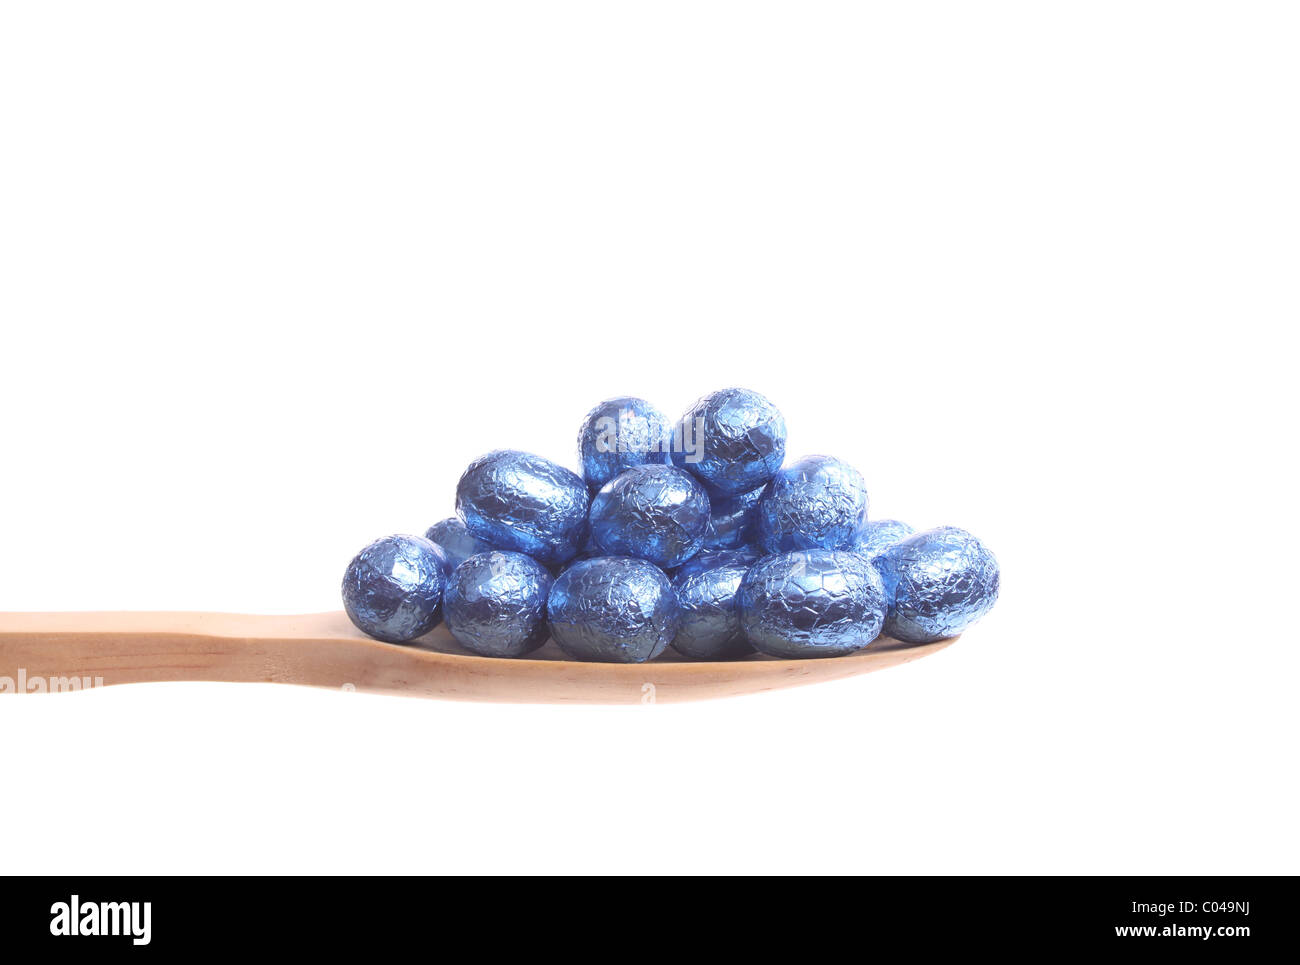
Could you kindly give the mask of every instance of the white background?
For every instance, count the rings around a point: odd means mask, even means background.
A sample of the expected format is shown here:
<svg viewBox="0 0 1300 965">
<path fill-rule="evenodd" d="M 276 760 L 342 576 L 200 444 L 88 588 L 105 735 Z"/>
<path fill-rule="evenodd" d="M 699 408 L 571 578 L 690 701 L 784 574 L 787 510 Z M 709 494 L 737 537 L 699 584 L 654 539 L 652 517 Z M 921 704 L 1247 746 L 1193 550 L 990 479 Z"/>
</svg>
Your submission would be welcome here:
<svg viewBox="0 0 1300 965">
<path fill-rule="evenodd" d="M 873 515 L 970 528 L 1000 555 L 1004 594 L 994 613 L 945 653 L 897 670 L 812 688 L 695 705 L 613 708 L 469 705 L 257 685 L 156 684 L 57 697 L 0 697 L 5 872 L 810 872 L 1297 873 L 1294 337 L 1300 224 L 1297 15 L 1287 3 L 694 3 L 9 3 L 0 8 L 0 403 L 0 610 L 189 609 L 298 613 L 336 608 L 344 564 L 368 540 L 449 516 L 458 473 L 483 450 L 518 446 L 573 465 L 577 422 L 602 397 L 636 393 L 676 414 L 704 391 L 737 383 L 765 392 L 787 415 L 790 456 L 829 451 L 859 465 L 872 489 Z"/>
</svg>

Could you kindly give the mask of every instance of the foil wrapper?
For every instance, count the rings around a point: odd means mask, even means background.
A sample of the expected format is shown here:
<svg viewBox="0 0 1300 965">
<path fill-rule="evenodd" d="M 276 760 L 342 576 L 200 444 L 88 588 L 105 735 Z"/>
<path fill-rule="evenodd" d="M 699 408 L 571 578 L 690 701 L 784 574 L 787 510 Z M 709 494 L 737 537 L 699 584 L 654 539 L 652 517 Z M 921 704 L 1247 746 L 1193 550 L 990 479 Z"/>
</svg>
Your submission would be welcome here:
<svg viewBox="0 0 1300 965">
<path fill-rule="evenodd" d="M 883 578 L 890 602 L 884 632 L 898 639 L 913 643 L 929 643 L 961 633 L 988 612 L 996 602 L 1000 587 L 999 565 L 994 554 L 969 532 L 955 527 L 941 527 L 912 535 L 892 545 L 873 561 Z"/>
<path fill-rule="evenodd" d="M 604 554 L 593 538 L 590 523 L 590 516 L 584 525 L 579 542 L 579 551 L 574 560 L 593 558 Z"/>
<path fill-rule="evenodd" d="M 549 573 L 530 557 L 515 552 L 491 551 L 470 557 L 457 567 L 448 579 L 443 599 L 446 624 L 453 637 L 472 653 L 491 657 L 520 657 L 535 650 L 547 640 L 546 610 L 551 581 Z"/>
<path fill-rule="evenodd" d="M 360 551 L 347 566 L 342 583 L 342 599 L 347 616 L 361 631 L 376 639 L 391 643 L 407 643 L 432 630 L 441 619 L 441 603 L 447 572 L 447 559 L 437 545 L 422 537 L 405 535 L 394 535 L 373 542 Z"/>
<path fill-rule="evenodd" d="M 744 547 L 733 550 L 708 550 L 702 551 L 673 571 L 672 578 L 674 582 L 716 567 L 725 566 L 742 566 L 747 569 L 759 560 L 763 554 L 755 547 Z"/>
<path fill-rule="evenodd" d="M 471 556 L 492 550 L 492 546 L 485 541 L 473 536 L 459 518 L 453 517 L 439 521 L 427 530 L 425 537 L 439 546 L 448 560 L 449 570 L 453 570 Z"/>
<path fill-rule="evenodd" d="M 740 590 L 741 623 L 747 638 L 756 650 L 775 657 L 790 658 L 842 656 L 862 649 L 878 637 L 884 623 L 887 599 L 883 581 L 871 563 L 856 553 L 821 549 L 813 549 L 766 557 L 748 571 Z"/>
<path fill-rule="evenodd" d="M 465 470 L 457 486 L 456 511 L 471 534 L 495 547 L 524 553 L 547 565 L 563 563 L 576 555 L 581 547 L 589 502 L 587 487 L 577 474 L 541 457 L 515 450 L 496 450 L 476 460 Z"/>
<path fill-rule="evenodd" d="M 592 500 L 589 519 L 592 539 L 606 555 L 640 557 L 664 569 L 680 565 L 699 551 L 710 516 L 710 501 L 702 486 L 690 474 L 671 466 L 659 465 L 633 466 L 605 485 Z"/>
<path fill-rule="evenodd" d="M 873 560 L 889 547 L 914 533 L 914 528 L 901 521 L 886 519 L 866 522 L 852 545 L 853 551 Z"/>
<path fill-rule="evenodd" d="M 600 557 L 606 555 L 591 537 L 589 522 L 584 531 L 584 535 L 580 543 L 580 549 L 576 556 L 562 564 L 552 565 L 549 569 L 553 577 L 557 577 L 571 567 L 584 560 Z"/>
<path fill-rule="evenodd" d="M 632 466 L 647 464 L 667 464 L 671 462 L 671 444 L 673 424 L 661 411 L 645 400 L 633 397 L 616 397 L 602 402 L 587 413 L 581 425 L 578 438 L 579 463 L 584 478 L 592 490 L 596 490 Z"/>
<path fill-rule="evenodd" d="M 703 549 L 736 549 L 756 541 L 757 506 L 766 486 L 734 496 L 710 496 L 711 508 L 710 521 L 705 531 Z"/>
<path fill-rule="evenodd" d="M 680 614 L 678 631 L 672 642 L 673 648 L 686 657 L 699 660 L 721 660 L 736 659 L 754 652 L 742 629 L 738 604 L 740 587 L 750 567 L 748 562 L 723 563 L 674 577 L 673 582 Z"/>
<path fill-rule="evenodd" d="M 758 542 L 770 554 L 806 549 L 850 549 L 867 517 L 868 497 L 864 479 L 855 468 L 833 457 L 815 455 L 805 457 L 777 472 L 763 493 L 758 505 Z"/>
<path fill-rule="evenodd" d="M 548 600 L 548 616 L 554 641 L 570 658 L 587 661 L 638 663 L 660 656 L 676 634 L 679 618 L 675 594 L 666 576 L 650 562 L 626 557 L 602 557 L 574 563 L 553 583 Z"/>
<path fill-rule="evenodd" d="M 674 432 L 672 456 L 675 464 L 691 472 L 705 483 L 711 494 L 726 496 L 747 493 L 764 485 L 781 466 L 785 454 L 786 426 L 780 411 L 761 394 L 742 388 L 728 388 L 702 397 L 683 416 Z"/>
</svg>

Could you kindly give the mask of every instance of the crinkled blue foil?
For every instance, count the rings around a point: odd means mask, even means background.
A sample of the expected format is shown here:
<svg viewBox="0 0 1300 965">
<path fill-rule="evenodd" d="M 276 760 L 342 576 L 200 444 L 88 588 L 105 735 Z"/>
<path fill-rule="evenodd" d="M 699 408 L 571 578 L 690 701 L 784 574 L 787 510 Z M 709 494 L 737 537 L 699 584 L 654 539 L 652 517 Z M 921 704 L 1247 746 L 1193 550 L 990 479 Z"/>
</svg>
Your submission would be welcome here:
<svg viewBox="0 0 1300 965">
<path fill-rule="evenodd" d="M 458 483 L 456 506 L 458 514 L 471 534 L 499 548 L 523 552 L 548 565 L 564 562 L 576 555 L 580 548 L 589 502 L 587 486 L 577 474 L 539 456 L 515 450 L 496 450 L 477 459 L 466 470 Z"/>
<path fill-rule="evenodd" d="M 553 583 L 548 602 L 548 616 L 554 641 L 571 658 L 588 661 L 638 663 L 655 658 L 663 652 L 677 632 L 679 616 L 675 595 L 667 577 L 650 562 L 626 557 L 602 557 L 574 563 Z"/>
<path fill-rule="evenodd" d="M 999 565 L 994 554 L 969 532 L 955 527 L 941 527 L 912 535 L 893 545 L 874 560 L 882 575 L 891 602 L 884 632 L 898 639 L 914 643 L 928 643 L 959 634 L 987 613 L 997 601 L 1000 585 Z"/>
<path fill-rule="evenodd" d="M 680 613 L 680 622 L 672 647 L 683 655 L 697 660 L 724 660 L 738 658 L 754 652 L 742 629 L 738 604 L 739 588 L 749 568 L 749 563 L 733 563 L 708 567 L 696 572 L 674 577 L 673 583 Z"/>
<path fill-rule="evenodd" d="M 711 496 L 711 517 L 705 532 L 703 544 L 703 549 L 735 549 L 755 541 L 756 537 L 757 506 L 766 487 L 760 487 L 752 491 L 734 496 Z"/>
<path fill-rule="evenodd" d="M 704 550 L 684 563 L 673 571 L 672 578 L 674 582 L 719 566 L 742 566 L 747 569 L 759 560 L 764 554 L 755 547 L 744 547 L 732 550 Z"/>
<path fill-rule="evenodd" d="M 673 423 L 651 403 L 635 397 L 618 397 L 603 401 L 586 415 L 579 430 L 578 444 L 579 462 L 584 479 L 594 491 L 630 467 L 645 464 L 668 464 L 671 460 L 671 442 Z"/>
<path fill-rule="evenodd" d="M 750 643 L 762 653 L 781 658 L 825 657 L 845 655 L 862 649 L 878 637 L 885 619 L 886 605 L 885 586 L 872 564 L 857 553 L 813 548 L 765 558 L 749 570 L 740 589 L 741 624 Z"/>
<path fill-rule="evenodd" d="M 887 519 L 869 521 L 863 526 L 853 544 L 853 551 L 872 559 L 878 556 L 888 547 L 915 533 L 914 528 L 901 521 Z"/>
<path fill-rule="evenodd" d="M 449 567 L 453 570 L 471 556 L 491 550 L 492 545 L 470 534 L 464 523 L 459 518 L 453 517 L 439 521 L 427 530 L 425 537 L 439 546 L 448 560 Z"/>
<path fill-rule="evenodd" d="M 769 554 L 802 549 L 851 549 L 866 518 L 868 498 L 865 482 L 858 470 L 834 457 L 815 455 L 805 457 L 779 471 L 767 486 L 758 504 L 758 541 Z"/>
<path fill-rule="evenodd" d="M 786 427 L 780 411 L 761 394 L 742 388 L 730 388 L 717 391 L 698 400 L 683 416 L 674 432 L 673 461 L 705 482 L 711 494 L 736 495 L 750 492 L 766 483 L 783 463 L 785 451 Z"/>
<path fill-rule="evenodd" d="M 703 488 L 690 474 L 671 466 L 659 465 L 633 466 L 605 485 L 592 500 L 590 515 L 591 536 L 606 555 L 638 557 L 663 568 L 676 567 L 699 551 L 710 516 L 709 499 Z"/>
<path fill-rule="evenodd" d="M 595 542 L 591 535 L 589 522 L 587 526 L 583 531 L 583 537 L 580 541 L 580 549 L 576 556 L 562 564 L 552 565 L 549 569 L 553 578 L 557 577 L 567 570 L 581 561 L 607 555 Z"/>
<path fill-rule="evenodd" d="M 589 516 L 581 532 L 581 537 L 579 541 L 579 552 L 570 563 L 580 559 L 585 559 L 605 555 L 593 538 Z"/>
<path fill-rule="evenodd" d="M 453 571 L 444 592 L 445 619 L 451 635 L 472 653 L 494 657 L 520 657 L 540 647 L 547 640 L 546 608 L 552 579 L 544 568 L 528 556 L 509 551 L 490 551 L 469 557 Z"/>
<path fill-rule="evenodd" d="M 407 643 L 434 629 L 441 617 L 440 607 L 447 571 L 447 561 L 441 549 L 425 538 L 406 535 L 395 535 L 372 542 L 353 558 L 346 570 L 342 584 L 342 597 L 345 610 L 353 623 L 366 634 L 388 643 Z"/>
</svg>

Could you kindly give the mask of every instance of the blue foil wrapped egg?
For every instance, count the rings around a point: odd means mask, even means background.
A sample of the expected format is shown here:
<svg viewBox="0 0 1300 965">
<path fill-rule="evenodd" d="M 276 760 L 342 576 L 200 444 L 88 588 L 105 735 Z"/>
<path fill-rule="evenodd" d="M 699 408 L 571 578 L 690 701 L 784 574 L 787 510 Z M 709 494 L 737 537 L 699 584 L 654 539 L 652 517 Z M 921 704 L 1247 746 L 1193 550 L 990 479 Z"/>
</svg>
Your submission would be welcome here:
<svg viewBox="0 0 1300 965">
<path fill-rule="evenodd" d="M 452 517 L 437 522 L 427 530 L 425 537 L 439 546 L 448 560 L 449 568 L 453 570 L 471 556 L 491 550 L 492 546 L 485 541 L 473 536 L 459 518 Z"/>
<path fill-rule="evenodd" d="M 765 489 L 757 507 L 758 542 L 769 554 L 805 549 L 851 549 L 866 518 L 868 498 L 865 482 L 858 470 L 834 457 L 815 455 L 805 457 L 779 471 Z"/>
<path fill-rule="evenodd" d="M 377 540 L 360 551 L 348 565 L 342 583 L 342 597 L 345 610 L 352 623 L 369 636 L 390 643 L 406 643 L 432 630 L 441 619 L 441 604 L 447 570 L 446 557 L 437 545 L 422 537 L 403 535 L 395 535 Z"/>
<path fill-rule="evenodd" d="M 570 658 L 587 661 L 638 663 L 658 657 L 672 640 L 678 628 L 679 614 L 674 591 L 666 576 L 650 562 L 626 557 L 600 557 L 574 563 L 553 582 L 548 601 L 548 616 L 553 640 Z"/>
<path fill-rule="evenodd" d="M 587 486 L 577 474 L 539 456 L 515 450 L 496 450 L 475 460 L 461 476 L 457 489 L 456 506 L 458 514 L 472 535 L 491 544 L 495 548 L 522 552 L 547 565 L 563 563 L 577 554 L 583 540 L 589 502 Z"/>
<path fill-rule="evenodd" d="M 678 631 L 672 642 L 673 648 L 686 657 L 699 660 L 722 660 L 733 659 L 754 653 L 742 628 L 738 604 L 740 587 L 750 567 L 749 561 L 723 562 L 691 572 L 679 573 L 672 579 L 680 614 Z"/>
<path fill-rule="evenodd" d="M 853 551 L 873 560 L 889 547 L 914 533 L 915 529 L 906 523 L 897 520 L 885 519 L 868 521 L 860 531 L 852 546 Z"/>
<path fill-rule="evenodd" d="M 592 500 L 590 518 L 592 539 L 606 555 L 638 557 L 663 568 L 676 567 L 699 552 L 710 516 L 709 498 L 701 485 L 690 474 L 669 465 L 642 465 L 632 467 L 604 485 Z"/>
<path fill-rule="evenodd" d="M 673 424 L 661 411 L 645 400 L 633 397 L 617 397 L 603 401 L 588 413 L 581 424 L 578 441 L 579 461 L 584 479 L 593 490 L 598 489 L 630 467 L 645 464 L 667 464 L 671 462 L 671 443 Z"/>
<path fill-rule="evenodd" d="M 703 396 L 683 416 L 674 432 L 672 456 L 676 465 L 691 472 L 705 483 L 711 494 L 726 496 L 751 492 L 765 484 L 781 466 L 785 454 L 786 426 L 781 412 L 763 395 L 743 388 L 728 388 Z"/>
<path fill-rule="evenodd" d="M 520 553 L 505 551 L 490 551 L 469 557 L 456 568 L 448 579 L 443 599 L 446 624 L 453 637 L 472 653 L 492 657 L 520 657 L 540 647 L 547 639 L 546 609 L 551 583 L 550 574 L 533 559 Z"/>
<path fill-rule="evenodd" d="M 959 634 L 987 613 L 996 602 L 1000 587 L 999 565 L 994 554 L 969 532 L 955 527 L 941 527 L 912 535 L 889 547 L 873 561 L 881 573 L 891 602 L 884 631 L 897 639 L 913 643 L 932 642 Z"/>
<path fill-rule="evenodd" d="M 757 507 L 766 487 L 760 487 L 749 492 L 733 496 L 710 496 L 711 508 L 710 520 L 705 532 L 703 544 L 703 549 L 737 549 L 756 540 Z"/>
<path fill-rule="evenodd" d="M 887 597 L 882 579 L 872 564 L 860 555 L 844 551 L 812 549 L 766 557 L 747 572 L 740 591 L 741 623 L 747 638 L 756 650 L 775 657 L 790 658 L 842 656 L 863 649 L 879 635 L 885 620 Z"/>
</svg>

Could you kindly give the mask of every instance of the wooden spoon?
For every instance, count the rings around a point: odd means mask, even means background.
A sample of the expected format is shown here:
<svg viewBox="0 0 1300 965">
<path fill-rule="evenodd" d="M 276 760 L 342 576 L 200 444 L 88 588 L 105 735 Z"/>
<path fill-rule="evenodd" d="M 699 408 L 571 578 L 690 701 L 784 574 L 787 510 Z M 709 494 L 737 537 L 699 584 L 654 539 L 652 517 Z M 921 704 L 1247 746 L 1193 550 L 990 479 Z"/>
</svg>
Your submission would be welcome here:
<svg viewBox="0 0 1300 965">
<path fill-rule="evenodd" d="M 730 696 L 843 678 L 895 666 L 940 651 L 957 638 L 912 646 L 884 636 L 860 653 L 837 658 L 782 660 L 758 656 L 730 662 L 687 662 L 672 651 L 646 664 L 585 663 L 568 660 L 552 642 L 523 660 L 487 658 L 468 654 L 441 625 L 413 646 L 390 645 L 363 636 L 341 611 L 306 615 L 283 616 L 182 612 L 0 613 L 0 692 L 54 692 L 118 684 L 163 681 L 277 682 L 367 692 L 465 700 L 528 703 L 591 703 L 614 704 L 669 702 Z"/>
</svg>

